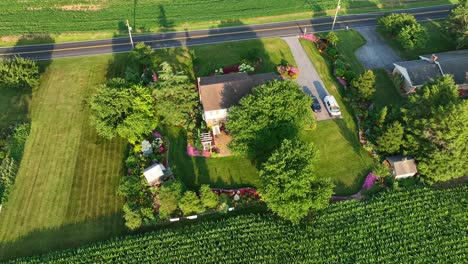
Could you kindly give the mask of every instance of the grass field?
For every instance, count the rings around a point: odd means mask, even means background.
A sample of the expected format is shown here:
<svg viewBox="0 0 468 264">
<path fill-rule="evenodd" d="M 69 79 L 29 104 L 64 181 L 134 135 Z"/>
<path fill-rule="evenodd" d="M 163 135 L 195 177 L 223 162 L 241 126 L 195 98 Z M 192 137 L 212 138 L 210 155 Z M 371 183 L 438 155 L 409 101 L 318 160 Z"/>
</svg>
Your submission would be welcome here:
<svg viewBox="0 0 468 264">
<path fill-rule="evenodd" d="M 26 0 L 2 0 L 0 6 L 0 36 L 18 36 L 24 34 L 51 34 L 56 42 L 103 38 L 126 34 L 125 20 L 128 19 L 136 32 L 142 33 L 162 31 L 208 28 L 227 26 L 283 21 L 295 19 L 303 19 L 323 15 L 332 15 L 337 1 L 331 0 L 306 1 L 300 0 L 283 1 L 257 0 L 230 1 L 226 0 L 213 1 L 199 0 L 177 0 L 173 1 L 161 0 L 115 0 L 111 1 L 93 0 L 50 0 L 46 1 Z M 366 12 L 374 11 L 452 3 L 457 0 L 342 0 L 341 4 L 342 8 L 340 14 Z M 16 38 L 4 37 L 0 41 L 5 45 L 11 45 L 16 42 Z M 44 40 L 32 38 L 29 43 L 36 43 Z"/>
<path fill-rule="evenodd" d="M 450 36 L 444 26 L 445 20 L 439 20 L 435 21 L 420 22 L 427 31 L 429 36 L 426 47 L 413 50 L 407 50 L 401 47 L 396 41 L 385 34 L 380 33 L 387 41 L 391 47 L 399 53 L 401 57 L 406 59 L 411 60 L 419 59 L 418 55 L 424 55 L 433 53 L 451 51 L 456 49 L 456 44 Z"/>
<path fill-rule="evenodd" d="M 300 42 L 319 74 L 325 86 L 330 93 L 334 95 L 341 108 L 343 119 L 339 120 L 318 122 L 317 130 L 313 131 L 304 131 L 302 137 L 306 140 L 312 142 L 319 147 L 321 157 L 317 169 L 319 173 L 332 178 L 336 185 L 335 192 L 342 194 L 351 194 L 357 192 L 360 188 L 364 178 L 370 170 L 373 163 L 371 158 L 367 152 L 361 147 L 358 139 L 357 128 L 353 116 L 352 110 L 344 101 L 341 95 L 344 89 L 336 80 L 332 74 L 332 70 L 330 66 L 330 62 L 322 56 L 311 42 L 301 39 Z M 353 70 L 357 73 L 361 73 L 365 70 L 354 54 L 355 50 L 365 44 L 365 40 L 358 32 L 351 31 L 336 31 L 340 39 L 338 47 L 345 61 L 350 64 Z"/>
<path fill-rule="evenodd" d="M 120 140 L 108 141 L 100 139 L 89 124 L 89 116 L 85 101 L 94 90 L 97 84 L 104 81 L 111 56 L 95 56 L 85 58 L 56 60 L 49 65 L 43 76 L 39 87 L 33 90 L 28 110 L 32 125 L 31 132 L 26 144 L 23 158 L 14 188 L 0 215 L 0 258 L 36 253 L 46 252 L 51 250 L 76 246 L 87 242 L 99 240 L 122 233 L 123 227 L 120 213 L 122 200 L 115 194 L 122 171 L 122 160 L 126 144 Z M 25 111 L 15 94 L 10 101 L 4 98 L 10 95 L 2 93 L 1 98 L 11 105 Z"/>
<path fill-rule="evenodd" d="M 1 92 L 0 101 L 0 129 L 7 127 L 18 122 L 26 121 L 28 117 L 28 109 L 31 98 L 31 91 L 11 88 L 2 88 Z"/>
<path fill-rule="evenodd" d="M 189 157 L 186 153 L 186 149 L 187 143 L 184 129 L 174 127 L 165 130 L 170 140 L 170 163 L 177 177 L 181 179 L 189 189 L 197 190 L 201 184 L 208 184 L 212 187 L 223 188 L 234 188 L 254 186 L 256 187 L 260 186 L 260 180 L 258 177 L 258 173 L 254 165 L 246 158 L 237 156 L 233 156 L 218 158 Z"/>
<path fill-rule="evenodd" d="M 385 70 L 381 69 L 375 69 L 374 73 L 376 77 L 376 91 L 371 99 L 374 103 L 375 107 L 379 109 L 385 106 L 390 106 L 397 107 L 403 104 L 408 98 L 401 96 L 397 89 L 394 85 L 389 75 Z"/>
<path fill-rule="evenodd" d="M 258 54 L 263 61 L 261 68 L 256 71 L 256 73 L 276 72 L 276 66 L 280 64 L 282 60 L 295 65 L 295 61 L 287 43 L 278 38 L 266 38 L 268 39 L 250 40 L 235 42 L 231 42 L 208 45 L 196 46 L 190 48 L 193 52 L 196 58 L 194 63 L 195 71 L 197 76 L 206 76 L 213 72 L 214 70 L 219 68 L 238 64 L 243 59 L 247 59 L 249 51 L 256 49 L 260 52 Z"/>
</svg>

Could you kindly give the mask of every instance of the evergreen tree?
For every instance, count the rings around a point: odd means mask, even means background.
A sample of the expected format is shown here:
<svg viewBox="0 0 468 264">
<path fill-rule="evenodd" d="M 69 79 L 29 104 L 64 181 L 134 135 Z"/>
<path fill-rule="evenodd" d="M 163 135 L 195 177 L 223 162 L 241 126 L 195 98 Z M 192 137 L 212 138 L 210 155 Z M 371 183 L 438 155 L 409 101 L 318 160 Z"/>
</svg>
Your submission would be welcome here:
<svg viewBox="0 0 468 264">
<path fill-rule="evenodd" d="M 209 209 L 213 209 L 217 207 L 219 203 L 219 199 L 217 195 L 213 192 L 209 186 L 210 185 L 202 185 L 200 189 L 200 195 L 201 201 L 204 207 Z"/>
<path fill-rule="evenodd" d="M 351 83 L 351 85 L 354 89 L 355 94 L 361 99 L 364 100 L 368 100 L 371 98 L 375 91 L 375 76 L 373 72 L 374 71 L 368 70 L 357 78 L 354 79 Z"/>
<path fill-rule="evenodd" d="M 179 207 L 182 211 L 184 215 L 189 215 L 194 213 L 196 214 L 204 212 L 205 210 L 199 198 L 194 191 L 187 191 L 180 200 L 179 203 Z"/>
</svg>

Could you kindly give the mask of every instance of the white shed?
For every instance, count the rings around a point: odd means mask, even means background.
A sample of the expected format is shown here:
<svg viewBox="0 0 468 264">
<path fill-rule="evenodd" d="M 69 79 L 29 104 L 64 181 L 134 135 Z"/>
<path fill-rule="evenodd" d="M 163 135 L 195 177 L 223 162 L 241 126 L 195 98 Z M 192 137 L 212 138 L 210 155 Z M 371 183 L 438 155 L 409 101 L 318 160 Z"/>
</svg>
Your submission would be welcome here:
<svg viewBox="0 0 468 264">
<path fill-rule="evenodd" d="M 403 156 L 397 155 L 399 156 L 395 156 L 387 157 L 386 159 L 389 163 L 391 167 L 393 176 L 397 179 L 408 178 L 406 177 L 411 177 L 417 174 L 417 170 L 416 163 L 414 159 L 410 157 Z"/>
<path fill-rule="evenodd" d="M 149 167 L 144 170 L 143 173 L 147 181 L 150 185 L 160 182 L 161 178 L 163 178 L 164 177 L 166 168 L 165 169 L 164 165 L 156 163 Z"/>
</svg>

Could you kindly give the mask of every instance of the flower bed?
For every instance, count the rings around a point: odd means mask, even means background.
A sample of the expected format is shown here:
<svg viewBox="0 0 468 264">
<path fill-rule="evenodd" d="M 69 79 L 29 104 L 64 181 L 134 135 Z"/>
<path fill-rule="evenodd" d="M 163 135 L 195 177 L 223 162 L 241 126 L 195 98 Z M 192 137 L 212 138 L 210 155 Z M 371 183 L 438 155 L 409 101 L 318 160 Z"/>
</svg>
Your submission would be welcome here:
<svg viewBox="0 0 468 264">
<path fill-rule="evenodd" d="M 227 189 L 211 188 L 212 191 L 218 195 L 219 195 L 221 200 L 227 200 L 227 203 L 235 207 L 242 207 L 256 205 L 262 202 L 260 196 L 254 188 L 248 188 L 234 189 Z"/>
<path fill-rule="evenodd" d="M 190 156 L 195 157 L 199 156 L 203 156 L 203 157 L 207 158 L 211 157 L 211 153 L 209 151 L 205 150 L 202 151 L 198 150 L 198 148 L 189 144 L 187 146 L 187 155 Z"/>
<path fill-rule="evenodd" d="M 304 34 L 299 36 L 300 39 L 305 39 L 313 43 L 317 43 L 320 38 L 314 35 L 314 34 L 308 33 L 310 34 Z"/>
<path fill-rule="evenodd" d="M 299 69 L 289 64 L 285 65 L 283 65 L 277 66 L 277 69 L 278 73 L 286 79 L 297 79 L 299 73 Z"/>
</svg>

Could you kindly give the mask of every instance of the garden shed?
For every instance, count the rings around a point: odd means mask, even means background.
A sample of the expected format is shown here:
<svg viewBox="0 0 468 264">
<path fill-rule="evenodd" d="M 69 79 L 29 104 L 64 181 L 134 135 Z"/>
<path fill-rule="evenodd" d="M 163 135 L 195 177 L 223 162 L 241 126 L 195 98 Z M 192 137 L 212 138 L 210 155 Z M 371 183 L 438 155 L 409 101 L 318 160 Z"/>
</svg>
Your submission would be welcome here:
<svg viewBox="0 0 468 264">
<path fill-rule="evenodd" d="M 411 177 L 417 174 L 417 169 L 415 160 L 413 158 L 405 156 L 398 155 L 396 156 L 387 157 L 386 159 L 390 166 L 391 167 L 393 176 L 397 179 L 408 178 L 406 177 Z"/>
<path fill-rule="evenodd" d="M 161 182 L 162 179 L 165 175 L 166 167 L 165 169 L 164 165 L 156 163 L 151 166 L 147 168 L 143 171 L 143 175 L 144 175 L 147 181 L 150 185 L 153 185 Z"/>
</svg>

